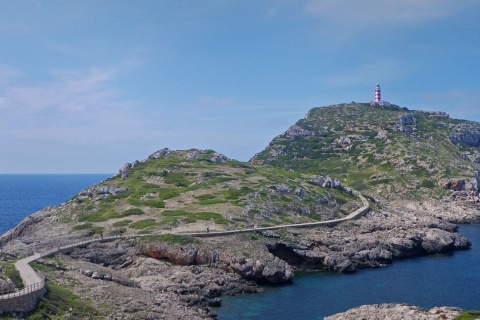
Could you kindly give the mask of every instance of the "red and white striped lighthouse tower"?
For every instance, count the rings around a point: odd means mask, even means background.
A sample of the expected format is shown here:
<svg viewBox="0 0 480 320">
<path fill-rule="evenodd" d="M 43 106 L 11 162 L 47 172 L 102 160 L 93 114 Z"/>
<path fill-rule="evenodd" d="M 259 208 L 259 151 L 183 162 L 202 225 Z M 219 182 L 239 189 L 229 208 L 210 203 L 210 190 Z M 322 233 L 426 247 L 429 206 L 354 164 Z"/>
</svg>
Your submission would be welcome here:
<svg viewBox="0 0 480 320">
<path fill-rule="evenodd" d="M 380 85 L 377 83 L 376 85 L 374 98 L 374 102 L 381 102 L 381 92 Z"/>
</svg>

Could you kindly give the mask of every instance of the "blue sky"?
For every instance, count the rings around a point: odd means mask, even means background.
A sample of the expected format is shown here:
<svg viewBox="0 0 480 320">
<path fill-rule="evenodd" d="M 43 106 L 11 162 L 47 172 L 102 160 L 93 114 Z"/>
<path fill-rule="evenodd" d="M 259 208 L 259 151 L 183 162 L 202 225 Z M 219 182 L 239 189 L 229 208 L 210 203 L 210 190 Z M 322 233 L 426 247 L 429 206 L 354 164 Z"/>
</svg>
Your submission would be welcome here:
<svg viewBox="0 0 480 320">
<path fill-rule="evenodd" d="M 246 0 L 150 1 L 90 0 L 52 1 L 19 0 L 0 3 L 0 173 L 114 173 L 126 162 L 143 159 L 160 148 L 185 149 L 193 148 L 212 149 L 238 160 L 247 160 L 314 107 L 352 101 L 365 102 L 372 100 L 375 83 L 381 83 L 383 99 L 411 109 L 445 111 L 455 118 L 480 121 L 480 2 L 473 0 L 286 0 L 280 1 Z"/>
</svg>

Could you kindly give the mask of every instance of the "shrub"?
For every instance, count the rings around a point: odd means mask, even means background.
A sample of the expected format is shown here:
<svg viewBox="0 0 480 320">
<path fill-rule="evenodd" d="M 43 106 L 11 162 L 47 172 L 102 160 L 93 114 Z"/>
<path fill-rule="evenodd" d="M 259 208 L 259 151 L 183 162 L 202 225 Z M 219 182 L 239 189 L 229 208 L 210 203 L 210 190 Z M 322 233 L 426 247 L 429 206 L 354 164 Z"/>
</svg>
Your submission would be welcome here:
<svg viewBox="0 0 480 320">
<path fill-rule="evenodd" d="M 201 200 L 206 200 L 215 199 L 216 197 L 215 195 L 211 194 L 203 194 L 201 195 L 195 196 L 196 199 Z"/>
<path fill-rule="evenodd" d="M 454 318 L 454 320 L 469 320 L 480 319 L 480 311 L 467 311 L 463 313 Z"/>
<path fill-rule="evenodd" d="M 150 242 L 164 242 L 170 244 L 174 244 L 185 245 L 193 243 L 199 243 L 200 241 L 196 238 L 184 235 L 172 234 L 162 234 L 160 235 L 153 235 L 142 238 L 143 241 Z"/>
<path fill-rule="evenodd" d="M 77 319 L 88 318 L 94 318 L 99 315 L 97 310 L 92 307 L 86 302 L 78 296 L 73 293 L 70 289 L 57 285 L 49 281 L 46 282 L 47 294 L 44 298 L 42 298 L 37 308 L 29 314 L 28 319 L 41 319 L 64 318 L 67 313 L 69 313 L 69 317 Z"/>
<path fill-rule="evenodd" d="M 419 187 L 428 188 L 430 189 L 435 187 L 435 183 L 433 181 L 426 179 L 424 179 L 424 181 L 423 179 L 419 185 Z"/>
<path fill-rule="evenodd" d="M 125 220 L 118 221 L 114 223 L 113 224 L 114 227 L 120 227 L 129 225 L 132 221 L 132 220 L 125 219 Z"/>
<path fill-rule="evenodd" d="M 124 217 L 134 215 L 142 215 L 146 213 L 142 210 L 138 208 L 130 208 L 132 209 L 128 209 L 121 213 L 120 216 Z"/>
<path fill-rule="evenodd" d="M 156 226 L 157 224 L 155 220 L 151 219 L 146 219 L 144 220 L 140 220 L 136 222 L 131 223 L 129 226 L 130 228 L 139 229 L 143 229 L 152 226 Z"/>
</svg>

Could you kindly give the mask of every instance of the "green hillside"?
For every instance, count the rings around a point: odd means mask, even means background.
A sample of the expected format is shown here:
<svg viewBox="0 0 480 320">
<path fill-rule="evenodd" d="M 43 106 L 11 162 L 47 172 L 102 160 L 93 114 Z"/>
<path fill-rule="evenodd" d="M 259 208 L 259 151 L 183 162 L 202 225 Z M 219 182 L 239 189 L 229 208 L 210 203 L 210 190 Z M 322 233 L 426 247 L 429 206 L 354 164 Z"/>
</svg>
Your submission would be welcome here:
<svg viewBox="0 0 480 320">
<path fill-rule="evenodd" d="M 480 155 L 478 147 L 480 139 L 480 123 L 450 119 L 446 114 L 439 112 L 412 111 L 394 106 L 384 107 L 372 107 L 367 104 L 352 103 L 316 108 L 309 111 L 307 115 L 284 133 L 276 137 L 264 150 L 253 157 L 251 163 L 267 164 L 287 170 L 291 169 L 299 172 L 328 174 L 337 178 L 344 184 L 358 190 L 373 193 L 377 196 L 391 197 L 403 199 L 420 199 L 424 197 L 440 198 L 446 195 L 446 188 L 455 188 L 457 183 L 464 184 L 456 189 L 477 190 L 476 178 Z"/>
<path fill-rule="evenodd" d="M 361 201 L 341 188 L 331 188 L 319 186 L 319 181 L 328 180 L 328 178 L 231 160 L 212 151 L 193 150 L 183 151 L 175 151 L 164 149 L 151 156 L 145 161 L 129 164 L 116 176 L 99 185 L 86 190 L 70 201 L 63 212 L 62 222 L 72 224 L 71 232 L 80 232 L 114 234 L 127 233 L 150 233 L 164 230 L 205 231 L 207 227 L 211 230 L 228 230 L 256 226 L 265 226 L 326 220 L 342 217 L 361 206 Z"/>
</svg>

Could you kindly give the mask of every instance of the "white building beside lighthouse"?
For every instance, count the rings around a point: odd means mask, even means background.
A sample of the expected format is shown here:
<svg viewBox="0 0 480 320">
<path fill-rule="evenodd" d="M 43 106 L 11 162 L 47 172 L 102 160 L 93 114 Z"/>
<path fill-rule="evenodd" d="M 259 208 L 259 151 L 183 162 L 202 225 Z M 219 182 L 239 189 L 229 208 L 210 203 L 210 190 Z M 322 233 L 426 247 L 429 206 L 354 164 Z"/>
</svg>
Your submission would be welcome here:
<svg viewBox="0 0 480 320">
<path fill-rule="evenodd" d="M 390 103 L 386 101 L 382 101 L 381 96 L 381 89 L 379 83 L 377 83 L 375 88 L 374 97 L 374 101 L 372 101 L 370 102 L 370 106 L 388 106 L 392 105 Z"/>
</svg>

